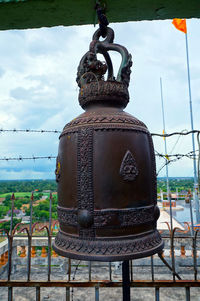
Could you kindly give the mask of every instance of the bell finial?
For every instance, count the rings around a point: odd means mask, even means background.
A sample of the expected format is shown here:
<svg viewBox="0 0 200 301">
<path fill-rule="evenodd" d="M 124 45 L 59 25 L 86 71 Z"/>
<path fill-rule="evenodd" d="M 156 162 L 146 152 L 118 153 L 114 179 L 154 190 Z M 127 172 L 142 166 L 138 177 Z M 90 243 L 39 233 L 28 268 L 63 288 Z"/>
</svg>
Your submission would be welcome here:
<svg viewBox="0 0 200 301">
<path fill-rule="evenodd" d="M 132 58 L 125 47 L 118 44 L 113 43 L 114 39 L 114 32 L 111 28 L 107 27 L 105 39 L 101 42 L 99 39 L 101 35 L 101 30 L 99 29 L 94 33 L 92 42 L 90 44 L 89 50 L 82 58 L 78 67 L 77 77 L 76 80 L 80 89 L 79 100 L 80 104 L 83 108 L 92 101 L 94 102 L 101 101 L 102 103 L 109 100 L 110 104 L 112 102 L 125 108 L 129 100 L 128 86 L 129 86 L 130 77 L 132 62 Z M 116 78 L 113 73 L 113 67 L 111 59 L 108 51 L 115 51 L 121 53 L 122 60 L 118 72 Z M 105 63 L 97 59 L 97 55 L 98 53 L 103 55 L 105 59 Z M 107 71 L 107 78 L 105 81 L 105 75 Z"/>
</svg>

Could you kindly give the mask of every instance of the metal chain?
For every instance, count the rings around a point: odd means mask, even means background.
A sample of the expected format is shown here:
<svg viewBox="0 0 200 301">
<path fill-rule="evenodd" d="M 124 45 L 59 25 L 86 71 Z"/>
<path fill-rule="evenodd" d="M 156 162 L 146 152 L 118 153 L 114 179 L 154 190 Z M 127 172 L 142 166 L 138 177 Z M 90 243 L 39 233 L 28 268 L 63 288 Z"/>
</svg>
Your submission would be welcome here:
<svg viewBox="0 0 200 301">
<path fill-rule="evenodd" d="M 103 9 L 101 6 L 99 2 L 100 1 L 96 1 L 95 9 L 96 11 L 99 23 L 99 27 L 100 31 L 102 37 L 105 38 L 107 34 L 107 27 L 109 24 L 109 23 L 105 14 L 105 6 Z"/>
</svg>

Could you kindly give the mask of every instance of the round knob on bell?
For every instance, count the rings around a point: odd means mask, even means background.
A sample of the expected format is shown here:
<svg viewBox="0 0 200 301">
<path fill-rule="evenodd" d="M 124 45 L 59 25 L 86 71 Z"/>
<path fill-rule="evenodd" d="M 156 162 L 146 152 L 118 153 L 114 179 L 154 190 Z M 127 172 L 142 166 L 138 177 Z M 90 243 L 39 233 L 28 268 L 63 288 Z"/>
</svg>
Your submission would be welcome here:
<svg viewBox="0 0 200 301">
<path fill-rule="evenodd" d="M 84 228 L 88 228 L 91 227 L 92 223 L 93 225 L 93 217 L 89 210 L 83 209 L 84 210 L 79 210 L 78 213 L 78 222 L 80 226 Z"/>
</svg>

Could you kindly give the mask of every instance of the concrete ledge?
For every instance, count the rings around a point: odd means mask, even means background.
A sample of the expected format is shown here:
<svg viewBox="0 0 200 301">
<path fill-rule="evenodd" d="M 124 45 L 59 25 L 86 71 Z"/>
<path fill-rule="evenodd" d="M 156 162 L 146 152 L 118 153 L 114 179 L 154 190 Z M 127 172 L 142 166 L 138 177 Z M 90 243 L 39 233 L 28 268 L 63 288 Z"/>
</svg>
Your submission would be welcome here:
<svg viewBox="0 0 200 301">
<path fill-rule="evenodd" d="M 4 252 L 8 251 L 8 241 L 6 238 L 6 240 L 0 243 L 0 255 L 6 253 Z"/>
</svg>

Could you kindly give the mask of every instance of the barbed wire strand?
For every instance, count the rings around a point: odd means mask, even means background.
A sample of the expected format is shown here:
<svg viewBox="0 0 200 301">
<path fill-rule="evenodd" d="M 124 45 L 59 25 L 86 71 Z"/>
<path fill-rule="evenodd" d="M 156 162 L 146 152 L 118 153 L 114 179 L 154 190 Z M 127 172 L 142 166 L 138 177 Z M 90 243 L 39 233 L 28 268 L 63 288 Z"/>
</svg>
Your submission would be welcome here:
<svg viewBox="0 0 200 301">
<path fill-rule="evenodd" d="M 170 137 L 176 135 L 184 136 L 194 133 L 192 134 L 196 134 L 200 133 L 200 131 L 196 130 L 192 130 L 194 131 L 182 132 L 184 131 L 179 132 L 175 132 L 168 134 L 163 134 L 151 133 L 151 136 L 156 136 L 165 138 Z"/>
<path fill-rule="evenodd" d="M 0 131 L 0 133 L 7 132 L 13 132 L 17 133 L 17 132 L 34 133 L 60 133 L 63 131 L 57 130 L 46 130 L 40 129 L 42 130 L 28 129 L 5 129 L 1 128 Z M 200 133 L 200 131 L 199 130 L 195 130 L 184 132 L 187 130 L 184 130 L 180 132 L 173 132 L 169 134 L 163 134 L 155 133 L 151 133 L 151 136 L 166 137 L 164 138 L 170 137 L 176 135 L 185 136 L 194 133 Z"/>
<path fill-rule="evenodd" d="M 52 160 L 50 159 L 56 159 L 56 156 L 49 155 L 51 156 L 40 156 L 24 157 L 20 156 L 18 157 L 7 157 L 9 158 L 3 157 L 5 158 L 0 158 L 0 161 L 16 161 L 31 160 L 46 159 Z"/>
<path fill-rule="evenodd" d="M 200 152 L 198 151 L 200 150 L 192 151 L 191 151 L 185 154 L 177 154 L 165 155 L 161 153 L 160 153 L 155 150 L 155 155 L 166 160 L 169 160 L 171 158 L 182 159 L 180 158 L 186 157 L 191 159 L 195 159 L 196 157 L 196 153 Z M 34 155 L 31 157 L 25 157 L 21 156 L 17 157 L 6 157 L 0 158 L 0 161 L 17 161 L 30 160 L 47 159 L 56 159 L 57 156 L 53 155 L 45 156 L 34 156 Z"/>
<path fill-rule="evenodd" d="M 193 133 L 197 133 L 197 139 L 199 150 L 189 152 L 185 154 L 176 154 L 166 155 L 159 153 L 155 150 L 155 155 L 166 160 L 165 164 L 161 167 L 157 173 L 157 176 L 163 168 L 167 165 L 181 159 L 185 157 L 191 159 L 196 160 L 196 153 L 198 152 L 197 164 L 198 168 L 198 185 L 200 190 L 200 131 L 198 130 L 193 130 L 189 131 L 185 130 L 180 131 L 182 132 L 173 132 L 169 134 L 165 134 L 151 133 L 151 136 L 167 138 L 175 135 L 179 135 L 179 137 L 175 143 L 175 144 L 172 150 L 174 150 L 174 149 L 178 142 L 180 138 L 180 136 L 185 136 Z M 57 130 L 46 130 L 40 129 L 42 130 L 28 129 L 5 129 L 1 128 L 0 133 L 11 132 L 15 133 L 19 132 L 30 133 L 41 133 L 39 134 L 46 133 L 61 133 L 61 131 Z M 0 161 L 14 161 L 33 160 L 46 159 L 50 160 L 52 159 L 56 159 L 56 156 L 34 156 L 34 155 L 31 157 L 25 157 L 21 156 L 17 157 L 8 157 L 0 158 Z"/>
<path fill-rule="evenodd" d="M 61 133 L 61 131 L 57 130 L 44 130 L 40 129 L 42 130 L 28 129 L 2 129 L 1 127 L 0 132 L 0 133 L 7 132 L 12 132 L 16 133 L 18 132 L 33 133 Z"/>
</svg>

